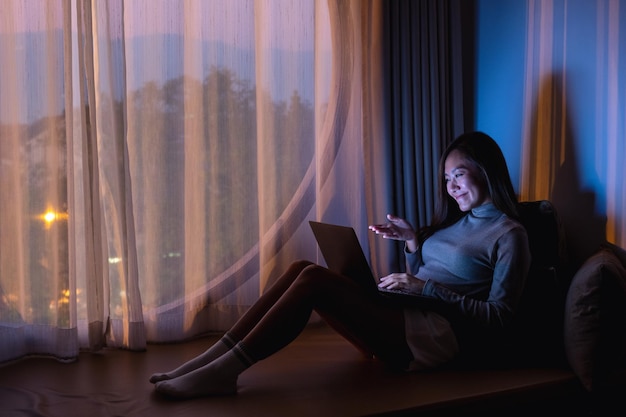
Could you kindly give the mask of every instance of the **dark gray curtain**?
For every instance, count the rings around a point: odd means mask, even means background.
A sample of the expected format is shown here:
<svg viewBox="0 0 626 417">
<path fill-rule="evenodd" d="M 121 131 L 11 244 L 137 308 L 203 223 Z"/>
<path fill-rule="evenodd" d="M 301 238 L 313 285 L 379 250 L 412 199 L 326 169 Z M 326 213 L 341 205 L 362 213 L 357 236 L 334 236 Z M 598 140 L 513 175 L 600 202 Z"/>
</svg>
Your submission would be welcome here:
<svg viewBox="0 0 626 417">
<path fill-rule="evenodd" d="M 384 136 L 387 140 L 384 149 L 388 182 L 385 197 L 390 211 L 409 220 L 417 228 L 426 225 L 431 219 L 434 207 L 436 188 L 439 182 L 437 175 L 439 158 L 448 143 L 467 128 L 464 115 L 468 111 L 464 107 L 464 78 L 468 80 L 468 68 L 464 69 L 464 50 L 471 46 L 467 33 L 469 29 L 462 26 L 462 14 L 471 9 L 461 0 L 393 0 L 382 2 L 382 22 L 383 41 L 381 46 L 383 79 L 383 116 L 386 120 Z M 397 244 L 388 258 L 387 268 L 391 270 L 404 270 L 404 258 L 401 252 L 403 247 Z"/>
</svg>

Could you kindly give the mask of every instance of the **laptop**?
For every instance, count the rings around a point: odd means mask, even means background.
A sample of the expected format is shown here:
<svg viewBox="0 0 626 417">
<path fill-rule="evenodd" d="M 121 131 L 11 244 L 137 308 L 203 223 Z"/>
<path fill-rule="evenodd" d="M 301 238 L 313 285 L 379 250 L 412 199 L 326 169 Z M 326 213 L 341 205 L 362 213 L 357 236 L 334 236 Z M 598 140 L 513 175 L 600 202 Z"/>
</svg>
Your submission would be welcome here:
<svg viewBox="0 0 626 417">
<path fill-rule="evenodd" d="M 421 307 L 433 310 L 440 310 L 445 307 L 445 303 L 439 299 L 432 297 L 412 294 L 399 290 L 388 290 L 379 288 L 376 280 L 355 232 L 352 227 L 313 221 L 308 221 L 327 266 L 332 271 L 351 278 L 365 287 L 388 299 L 404 305 Z"/>
</svg>

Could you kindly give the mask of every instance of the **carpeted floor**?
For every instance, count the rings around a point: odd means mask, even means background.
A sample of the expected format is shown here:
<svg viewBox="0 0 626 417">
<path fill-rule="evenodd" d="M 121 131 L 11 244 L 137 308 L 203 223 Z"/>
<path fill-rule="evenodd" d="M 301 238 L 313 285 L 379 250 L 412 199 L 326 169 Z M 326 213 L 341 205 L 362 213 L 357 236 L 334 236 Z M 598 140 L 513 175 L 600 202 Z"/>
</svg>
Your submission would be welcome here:
<svg viewBox="0 0 626 417">
<path fill-rule="evenodd" d="M 172 369 L 184 361 L 202 352 L 217 337 L 209 337 L 183 344 L 163 345 L 149 345 L 147 352 L 133 352 L 118 350 L 106 350 L 96 353 L 83 353 L 75 363 L 65 364 L 46 358 L 30 358 L 0 367 L 0 416 L 91 417 L 232 416 L 277 417 L 395 415 L 443 415 L 439 407 L 446 406 L 446 415 L 485 415 L 485 405 L 500 411 L 503 406 L 508 407 L 507 415 L 524 415 L 512 413 L 510 405 L 515 404 L 538 386 L 558 397 L 559 387 L 576 382 L 571 373 L 556 369 L 529 369 L 512 373 L 505 371 L 464 371 L 444 370 L 428 373 L 394 374 L 377 362 L 369 360 L 328 327 L 313 324 L 293 343 L 277 354 L 255 365 L 240 376 L 238 395 L 179 401 L 166 400 L 156 395 L 148 379 L 153 372 Z"/>
</svg>

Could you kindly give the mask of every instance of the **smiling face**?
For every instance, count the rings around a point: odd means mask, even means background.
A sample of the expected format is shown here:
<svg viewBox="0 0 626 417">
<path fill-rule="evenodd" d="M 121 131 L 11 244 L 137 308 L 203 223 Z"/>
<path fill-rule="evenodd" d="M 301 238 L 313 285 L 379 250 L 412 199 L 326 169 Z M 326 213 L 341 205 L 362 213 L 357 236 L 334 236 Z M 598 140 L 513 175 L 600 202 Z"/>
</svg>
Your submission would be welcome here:
<svg viewBox="0 0 626 417">
<path fill-rule="evenodd" d="M 452 150 L 445 160 L 445 181 L 448 194 L 457 202 L 461 211 L 465 212 L 492 201 L 491 200 L 487 185 L 483 179 L 479 169 L 460 152 L 457 150 Z"/>
</svg>

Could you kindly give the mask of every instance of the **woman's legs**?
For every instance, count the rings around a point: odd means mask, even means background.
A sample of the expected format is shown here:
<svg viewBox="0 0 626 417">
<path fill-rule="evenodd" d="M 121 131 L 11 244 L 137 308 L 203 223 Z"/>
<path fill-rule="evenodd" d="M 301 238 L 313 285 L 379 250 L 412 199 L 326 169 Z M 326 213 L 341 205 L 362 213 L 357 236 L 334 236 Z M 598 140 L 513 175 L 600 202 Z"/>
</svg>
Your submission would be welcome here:
<svg viewBox="0 0 626 417">
<path fill-rule="evenodd" d="M 317 311 L 332 327 L 361 350 L 377 357 L 394 366 L 404 368 L 412 358 L 412 354 L 406 342 L 404 324 L 404 313 L 402 308 L 393 306 L 382 300 L 378 295 L 347 277 L 336 274 L 318 265 L 312 265 L 305 268 L 289 289 L 266 314 L 261 321 L 243 340 L 249 352 L 258 360 L 266 358 L 291 342 L 304 328 L 313 310 Z"/>
<path fill-rule="evenodd" d="M 308 264 L 297 276 L 272 305 L 264 302 L 272 299 L 271 295 L 253 310 L 257 313 L 245 316 L 232 328 L 231 334 L 246 334 L 234 348 L 216 360 L 176 378 L 157 383 L 157 390 L 165 394 L 181 397 L 222 394 L 235 392 L 237 376 L 254 362 L 265 358 L 281 349 L 298 336 L 307 323 L 313 310 L 319 311 L 322 316 L 328 318 L 333 326 L 352 341 L 358 341 L 360 345 L 380 358 L 398 367 L 406 367 L 412 357 L 404 338 L 404 322 L 402 309 L 385 305 L 370 291 L 348 278 L 335 274 L 324 268 Z M 277 281 L 278 285 L 284 285 L 288 278 Z M 255 321 L 263 311 L 262 318 Z"/>
<path fill-rule="evenodd" d="M 248 310 L 237 322 L 221 339 L 203 353 L 186 362 L 177 368 L 168 372 L 162 373 L 155 373 L 150 378 L 150 382 L 154 383 L 165 380 L 171 379 L 188 373 L 209 363 L 234 347 L 243 337 L 247 335 L 290 286 L 303 269 L 312 264 L 310 261 L 299 261 L 291 264 L 285 272 Z"/>
</svg>

